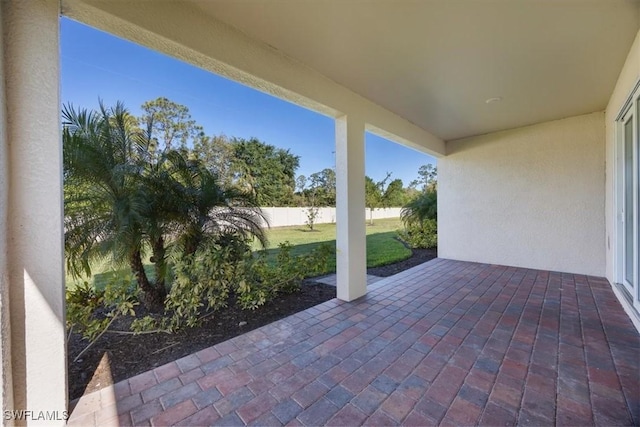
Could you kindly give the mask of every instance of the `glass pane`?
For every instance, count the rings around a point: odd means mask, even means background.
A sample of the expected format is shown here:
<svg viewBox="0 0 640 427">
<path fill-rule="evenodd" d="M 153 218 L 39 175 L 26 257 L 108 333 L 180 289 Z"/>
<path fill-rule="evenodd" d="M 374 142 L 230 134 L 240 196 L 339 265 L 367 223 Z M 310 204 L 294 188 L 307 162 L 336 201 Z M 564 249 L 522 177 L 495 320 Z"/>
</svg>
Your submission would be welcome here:
<svg viewBox="0 0 640 427">
<path fill-rule="evenodd" d="M 624 242 L 624 279 L 632 286 L 634 285 L 633 278 L 634 245 L 633 238 L 633 215 L 634 211 L 633 200 L 633 144 L 632 119 L 629 119 L 624 126 Z"/>
</svg>

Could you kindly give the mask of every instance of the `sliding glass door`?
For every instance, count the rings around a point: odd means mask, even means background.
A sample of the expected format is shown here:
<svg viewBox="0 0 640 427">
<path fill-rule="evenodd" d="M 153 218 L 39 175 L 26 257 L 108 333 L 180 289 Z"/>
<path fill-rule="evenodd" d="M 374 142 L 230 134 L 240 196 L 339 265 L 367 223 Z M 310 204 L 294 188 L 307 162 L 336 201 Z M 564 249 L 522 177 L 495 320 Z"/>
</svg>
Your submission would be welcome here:
<svg viewBox="0 0 640 427">
<path fill-rule="evenodd" d="M 617 205 L 618 217 L 619 241 L 617 246 L 619 260 L 618 265 L 620 269 L 618 276 L 620 281 L 632 299 L 632 303 L 636 308 L 640 308 L 639 276 L 640 252 L 639 248 L 640 232 L 640 177 L 639 154 L 640 150 L 639 135 L 639 120 L 640 102 L 636 93 L 621 119 L 619 128 L 617 180 L 619 184 Z"/>
</svg>

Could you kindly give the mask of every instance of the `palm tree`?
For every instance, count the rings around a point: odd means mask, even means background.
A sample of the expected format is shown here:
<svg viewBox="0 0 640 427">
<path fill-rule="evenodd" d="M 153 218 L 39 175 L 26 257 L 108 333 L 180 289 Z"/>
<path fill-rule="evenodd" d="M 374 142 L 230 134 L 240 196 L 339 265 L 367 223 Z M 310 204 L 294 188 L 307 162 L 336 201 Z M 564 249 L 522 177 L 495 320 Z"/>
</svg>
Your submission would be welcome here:
<svg viewBox="0 0 640 427">
<path fill-rule="evenodd" d="M 139 160 L 145 149 L 145 134 L 132 125 L 131 116 L 120 102 L 109 110 L 100 103 L 100 112 L 77 110 L 71 105 L 63 106 L 63 131 L 65 195 L 65 246 L 68 270 L 75 275 L 82 273 L 91 274 L 90 262 L 97 258 L 111 257 L 116 264 L 128 264 L 142 292 L 142 301 L 148 309 L 157 310 L 163 306 L 166 291 L 163 286 L 150 282 L 143 267 L 142 256 L 144 244 L 149 241 L 149 221 L 150 212 L 149 197 L 140 182 L 141 169 Z"/>
<path fill-rule="evenodd" d="M 171 185 L 165 185 L 165 191 L 170 191 L 174 197 L 176 212 L 176 243 L 184 255 L 192 255 L 201 246 L 212 240 L 236 236 L 244 239 L 257 238 L 262 246 L 266 246 L 267 240 L 262 225 L 267 222 L 253 195 L 234 187 L 226 188 L 221 185 L 217 175 L 210 170 L 198 159 L 189 159 L 182 151 L 174 150 L 166 153 L 165 158 L 168 164 L 167 170 L 171 177 Z"/>
<path fill-rule="evenodd" d="M 149 310 L 158 311 L 163 308 L 166 296 L 167 258 L 172 246 L 180 248 L 183 254 L 192 254 L 209 240 L 238 235 L 244 239 L 256 237 L 264 247 L 266 240 L 262 225 L 266 220 L 252 196 L 237 189 L 225 189 L 219 183 L 217 177 L 198 159 L 188 160 L 185 152 L 178 150 L 156 152 L 149 128 L 146 132 L 139 129 L 120 102 L 113 108 L 107 109 L 101 104 L 99 113 L 77 110 L 70 106 L 63 107 L 63 126 L 65 197 L 65 246 L 69 271 L 77 275 L 83 272 L 90 276 L 92 260 L 109 256 L 117 263 L 128 264 L 141 291 L 141 300 Z M 151 250 L 151 261 L 155 266 L 155 282 L 151 282 L 145 272 L 142 260 L 143 249 L 148 246 Z"/>
<path fill-rule="evenodd" d="M 407 225 L 415 225 L 421 228 L 425 221 L 429 219 L 433 220 L 437 220 L 437 189 L 431 189 L 422 193 L 403 207 L 401 211 L 401 220 Z"/>
</svg>

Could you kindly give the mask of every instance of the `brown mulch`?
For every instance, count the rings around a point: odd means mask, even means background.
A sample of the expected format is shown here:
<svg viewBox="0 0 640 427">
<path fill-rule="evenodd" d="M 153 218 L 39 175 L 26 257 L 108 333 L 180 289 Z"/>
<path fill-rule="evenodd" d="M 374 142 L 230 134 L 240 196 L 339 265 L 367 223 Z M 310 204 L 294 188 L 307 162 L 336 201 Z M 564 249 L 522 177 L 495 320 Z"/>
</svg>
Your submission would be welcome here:
<svg viewBox="0 0 640 427">
<path fill-rule="evenodd" d="M 106 333 L 77 361 L 72 361 L 87 345 L 86 341 L 76 333 L 72 333 L 67 347 L 68 361 L 69 399 L 76 399 L 86 393 L 94 391 L 216 344 L 334 298 L 336 294 L 335 287 L 307 280 L 299 293 L 281 296 L 265 305 L 253 311 L 240 309 L 231 300 L 229 307 L 204 320 L 201 326 L 193 328 L 186 328 L 174 334 L 159 333 L 138 335 Z M 427 261 L 437 256 L 435 250 L 413 250 L 413 255 L 409 259 L 390 265 L 368 269 L 368 274 L 386 277 Z"/>
<path fill-rule="evenodd" d="M 437 249 L 412 249 L 412 256 L 405 260 L 395 263 L 379 267 L 368 268 L 367 273 L 371 275 L 382 277 L 388 277 L 428 261 L 437 257 Z"/>
</svg>

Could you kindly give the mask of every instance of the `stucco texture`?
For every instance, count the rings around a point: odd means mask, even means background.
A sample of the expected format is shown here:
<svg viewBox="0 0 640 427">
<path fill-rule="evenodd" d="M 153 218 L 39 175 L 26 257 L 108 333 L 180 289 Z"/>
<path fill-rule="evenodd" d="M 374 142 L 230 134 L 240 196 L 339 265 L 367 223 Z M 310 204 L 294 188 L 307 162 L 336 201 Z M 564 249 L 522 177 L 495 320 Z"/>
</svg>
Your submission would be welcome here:
<svg viewBox="0 0 640 427">
<path fill-rule="evenodd" d="M 439 222 L 439 256 L 445 258 L 602 276 L 605 272 L 605 138 L 604 113 L 599 112 L 506 131 L 453 141 L 447 143 L 448 155 L 439 160 L 438 218 Z"/>
</svg>

